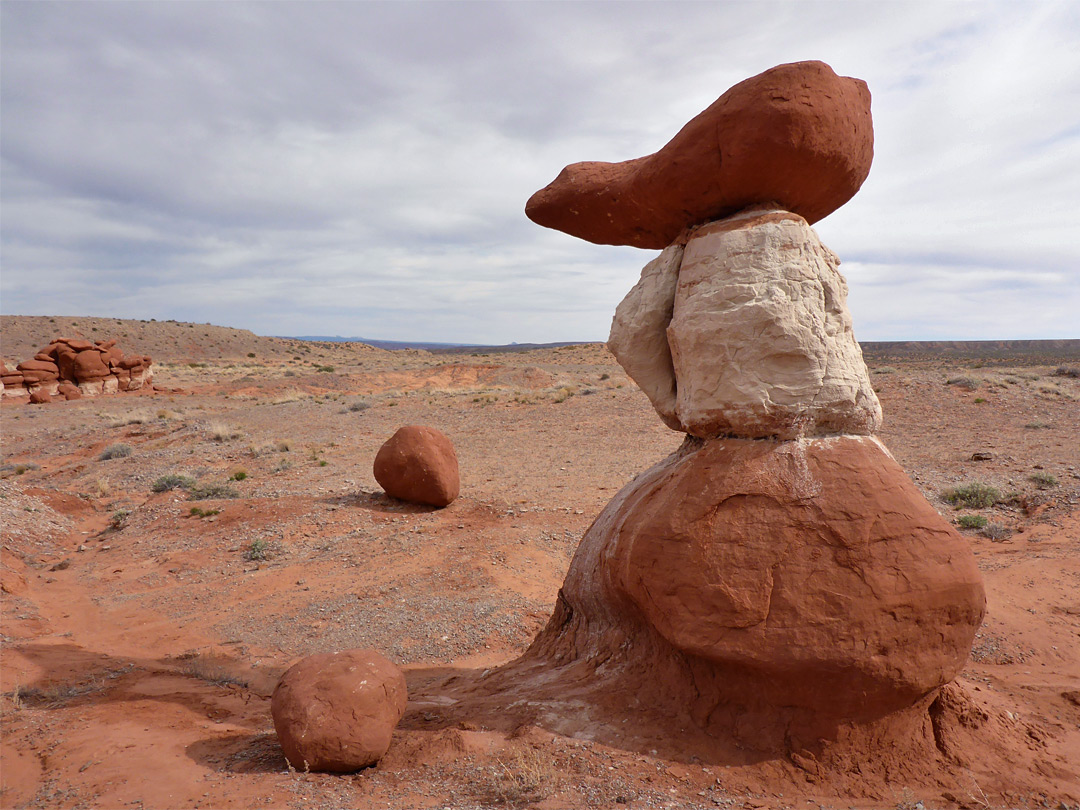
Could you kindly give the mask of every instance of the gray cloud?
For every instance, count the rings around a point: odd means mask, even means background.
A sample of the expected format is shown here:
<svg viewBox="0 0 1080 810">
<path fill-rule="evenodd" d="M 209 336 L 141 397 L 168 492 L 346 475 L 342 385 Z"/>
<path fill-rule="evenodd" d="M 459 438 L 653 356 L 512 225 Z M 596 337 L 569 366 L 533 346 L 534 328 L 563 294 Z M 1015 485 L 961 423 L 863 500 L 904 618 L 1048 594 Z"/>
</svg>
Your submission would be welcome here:
<svg viewBox="0 0 1080 810">
<path fill-rule="evenodd" d="M 376 337 L 497 342 L 604 338 L 614 307 L 652 253 L 593 245 L 532 226 L 521 213 L 525 200 L 567 163 L 586 159 L 619 160 L 654 151 L 729 85 L 781 62 L 818 58 L 868 81 L 874 95 L 876 158 L 871 177 L 853 201 L 817 226 L 823 238 L 844 259 L 858 335 L 865 339 L 1078 337 L 1080 249 L 1073 233 L 1080 214 L 1080 13 L 1075 3 L 407 3 L 81 3 L 0 4 L 3 311 L 12 313 L 91 314 L 213 321 L 271 334 L 336 333 Z"/>
</svg>

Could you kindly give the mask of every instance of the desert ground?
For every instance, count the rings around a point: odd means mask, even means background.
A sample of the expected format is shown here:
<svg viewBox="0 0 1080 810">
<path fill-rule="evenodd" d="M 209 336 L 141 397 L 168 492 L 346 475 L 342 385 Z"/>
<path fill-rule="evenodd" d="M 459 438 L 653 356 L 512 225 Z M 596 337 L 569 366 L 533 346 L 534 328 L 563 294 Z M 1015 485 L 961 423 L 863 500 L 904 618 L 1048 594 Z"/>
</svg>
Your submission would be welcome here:
<svg viewBox="0 0 1080 810">
<path fill-rule="evenodd" d="M 932 504 L 968 537 L 985 580 L 989 610 L 959 684 L 972 699 L 972 739 L 985 741 L 927 775 L 814 768 L 792 758 L 736 765 L 680 755 L 677 737 L 651 748 L 618 743 L 581 721 L 575 734 L 553 724 L 489 724 L 438 706 L 430 685 L 498 666 L 520 655 L 549 617 L 566 569 L 584 530 L 615 492 L 680 445 L 681 435 L 668 430 L 601 344 L 513 352 L 391 352 L 359 344 L 305 343 L 209 325 L 96 318 L 4 316 L 2 355 L 11 366 L 56 336 L 117 337 L 123 350 L 154 357 L 153 389 L 37 406 L 4 399 L 0 507 L 2 526 L 2 793 L 3 808 L 251 808 L 571 807 L 900 808 L 1080 807 L 1080 378 L 1080 341 L 1061 342 L 1041 351 L 966 352 L 956 347 L 867 348 L 866 359 L 887 420 L 879 436 Z M 274 735 L 268 702 L 279 674 L 306 654 L 358 647 L 374 648 L 405 669 L 411 694 L 427 696 L 407 709 L 387 756 L 374 768 L 344 777 L 289 769 Z M 378 446 L 404 424 L 432 424 L 453 439 L 461 467 L 462 496 L 443 510 L 387 499 L 370 472 Z M 996 489 L 993 505 L 955 504 L 972 483 Z"/>
</svg>

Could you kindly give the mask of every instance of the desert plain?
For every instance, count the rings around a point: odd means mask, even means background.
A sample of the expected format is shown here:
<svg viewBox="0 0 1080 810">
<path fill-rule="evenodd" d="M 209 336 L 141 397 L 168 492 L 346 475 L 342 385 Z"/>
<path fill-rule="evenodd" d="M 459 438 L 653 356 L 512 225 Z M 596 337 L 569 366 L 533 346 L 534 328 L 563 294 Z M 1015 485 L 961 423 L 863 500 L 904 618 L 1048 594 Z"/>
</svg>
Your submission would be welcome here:
<svg viewBox="0 0 1080 810">
<path fill-rule="evenodd" d="M 546 622 L 582 533 L 618 490 L 678 447 L 683 436 L 668 429 L 601 343 L 509 351 L 387 351 L 362 344 L 298 341 L 203 324 L 99 318 L 3 316 L 2 355 L 13 366 L 56 337 L 117 338 L 121 349 L 154 357 L 152 389 L 41 405 L 5 398 L 0 493 L 2 808 L 201 808 L 622 807 L 871 808 L 1080 807 L 1080 378 L 1080 341 L 979 344 L 865 344 L 864 353 L 886 419 L 878 435 L 924 495 L 970 542 L 986 585 L 987 615 L 958 684 L 966 696 L 963 734 L 944 745 L 940 760 L 913 766 L 874 750 L 840 765 L 795 758 L 710 762 L 680 745 L 680 736 L 637 726 L 616 730 L 580 714 L 553 719 L 509 709 L 503 717 L 480 716 L 440 699 L 439 686 L 497 667 L 521 654 Z M 288 767 L 274 733 L 268 702 L 279 675 L 303 655 L 359 647 L 374 648 L 405 669 L 411 701 L 387 755 L 377 766 L 349 776 L 305 773 Z M 379 445 L 406 423 L 434 426 L 452 438 L 461 468 L 461 497 L 443 510 L 388 499 L 371 475 Z M 964 505 L 975 484 L 992 497 Z"/>
</svg>

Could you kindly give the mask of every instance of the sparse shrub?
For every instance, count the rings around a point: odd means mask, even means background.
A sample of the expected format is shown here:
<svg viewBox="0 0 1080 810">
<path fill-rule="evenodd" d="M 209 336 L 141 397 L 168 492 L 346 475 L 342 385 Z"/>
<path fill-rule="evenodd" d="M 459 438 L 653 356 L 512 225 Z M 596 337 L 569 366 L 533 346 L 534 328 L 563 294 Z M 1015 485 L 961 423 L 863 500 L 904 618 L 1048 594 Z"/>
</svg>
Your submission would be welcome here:
<svg viewBox="0 0 1080 810">
<path fill-rule="evenodd" d="M 242 432 L 226 424 L 219 422 L 212 422 L 208 427 L 208 431 L 212 439 L 219 442 L 222 442 L 239 438 L 243 435 Z"/>
<path fill-rule="evenodd" d="M 964 529 L 983 529 L 989 522 L 987 518 L 981 515 L 962 515 L 957 520 L 957 524 Z"/>
<path fill-rule="evenodd" d="M 116 510 L 110 516 L 108 526 L 111 529 L 115 531 L 121 530 L 130 514 L 130 511 L 126 510 Z"/>
<path fill-rule="evenodd" d="M 985 398 L 981 397 L 977 397 L 974 399 L 974 403 L 979 404 L 983 404 L 989 401 Z"/>
<path fill-rule="evenodd" d="M 164 475 L 155 480 L 151 488 L 153 492 L 162 492 L 177 489 L 191 490 L 196 485 L 196 481 L 192 477 L 174 473 Z"/>
<path fill-rule="evenodd" d="M 1074 367 L 1059 366 L 1052 372 L 1052 376 L 1072 378 L 1072 379 L 1076 379 L 1080 378 L 1080 368 Z"/>
<path fill-rule="evenodd" d="M 1037 489 L 1044 490 L 1058 486 L 1058 480 L 1051 474 L 1040 471 L 1028 476 L 1028 480 L 1035 484 Z"/>
<path fill-rule="evenodd" d="M 248 682 L 231 673 L 227 667 L 226 660 L 215 656 L 204 657 L 197 655 L 191 655 L 182 666 L 181 673 L 220 686 L 236 685 L 245 688 L 249 686 Z"/>
<path fill-rule="evenodd" d="M 208 364 L 207 363 L 193 362 L 189 362 L 187 365 L 191 368 L 206 368 Z"/>
<path fill-rule="evenodd" d="M 235 468 L 231 473 L 229 477 L 231 481 L 240 481 L 245 480 L 248 476 L 248 472 L 243 468 Z"/>
<path fill-rule="evenodd" d="M 513 806 L 522 806 L 536 803 L 553 794 L 559 786 L 558 772 L 550 758 L 540 751 L 531 747 L 517 748 L 497 757 L 494 764 L 480 771 L 476 787 L 482 798 L 488 802 Z"/>
<path fill-rule="evenodd" d="M 273 472 L 278 473 L 286 471 L 292 467 L 292 461 L 287 458 L 282 458 L 275 466 Z"/>
<path fill-rule="evenodd" d="M 131 456 L 133 452 L 133 448 L 127 444 L 120 443 L 107 446 L 98 457 L 99 461 L 104 461 L 119 458 L 123 458 Z"/>
<path fill-rule="evenodd" d="M 248 354 L 247 352 L 247 357 L 251 358 L 255 358 L 256 357 L 256 353 L 254 352 L 249 352 Z"/>
<path fill-rule="evenodd" d="M 278 451 L 283 452 L 290 452 L 293 445 L 292 440 L 288 439 L 277 440 L 276 445 L 275 445 Z"/>
<path fill-rule="evenodd" d="M 328 461 L 323 459 L 319 461 L 319 465 L 320 467 L 324 467 L 328 466 Z"/>
<path fill-rule="evenodd" d="M 348 406 L 348 410 L 352 412 L 360 412 L 368 409 L 372 406 L 368 402 L 361 400 L 352 403 Z"/>
<path fill-rule="evenodd" d="M 205 510 L 197 506 L 193 506 L 190 510 L 189 514 L 194 517 L 208 517 L 220 514 L 221 510 L 217 509 L 207 509 Z"/>
<path fill-rule="evenodd" d="M 294 377 L 296 376 L 296 372 L 290 369 L 291 370 L 288 370 L 284 371 L 283 376 L 286 377 Z"/>
<path fill-rule="evenodd" d="M 264 561 L 270 559 L 271 551 L 269 545 L 266 540 L 260 539 L 255 539 L 249 545 L 244 554 L 246 559 L 254 561 Z"/>
<path fill-rule="evenodd" d="M 605 373 L 601 374 L 599 379 L 601 380 L 599 381 L 605 381 L 609 379 L 610 379 L 610 374 L 605 372 Z"/>
<path fill-rule="evenodd" d="M 1040 421 L 1033 421 L 1035 422 L 1030 422 L 1024 425 L 1024 428 L 1029 430 L 1048 429 L 1052 426 L 1047 423 Z"/>
<path fill-rule="evenodd" d="M 328 373 L 332 373 L 335 371 L 335 367 L 331 365 L 318 365 L 315 370 L 317 372 Z"/>
<path fill-rule="evenodd" d="M 896 373 L 896 369 L 892 367 L 888 366 L 883 366 L 885 367 L 880 367 L 873 370 L 874 373 L 884 375 Z"/>
<path fill-rule="evenodd" d="M 987 508 L 994 505 L 1001 499 L 1000 492 L 992 486 L 977 482 L 973 482 L 954 489 L 946 491 L 943 495 L 946 501 L 958 507 L 977 508 Z"/>
<path fill-rule="evenodd" d="M 240 497 L 240 493 L 229 485 L 222 483 L 209 482 L 197 484 L 190 489 L 190 496 L 193 500 L 226 499 L 236 498 Z"/>
<path fill-rule="evenodd" d="M 947 379 L 946 384 L 972 391 L 977 389 L 981 383 L 978 380 L 967 376 L 959 376 Z"/>
<path fill-rule="evenodd" d="M 980 531 L 981 535 L 991 540 L 998 541 L 1006 539 L 1012 536 L 1013 531 L 1003 524 L 995 522 L 989 524 Z"/>
</svg>

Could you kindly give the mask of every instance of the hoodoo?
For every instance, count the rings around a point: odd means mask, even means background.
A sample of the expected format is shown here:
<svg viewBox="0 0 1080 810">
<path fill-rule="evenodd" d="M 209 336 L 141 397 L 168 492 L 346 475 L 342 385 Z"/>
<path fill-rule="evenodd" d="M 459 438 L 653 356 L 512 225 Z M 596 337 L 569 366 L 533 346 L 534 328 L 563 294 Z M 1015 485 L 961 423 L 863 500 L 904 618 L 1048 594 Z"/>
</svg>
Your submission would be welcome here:
<svg viewBox="0 0 1080 810">
<path fill-rule="evenodd" d="M 557 703 L 613 708 L 694 725 L 706 738 L 724 739 L 729 750 L 792 753 L 842 738 L 878 739 L 883 728 L 929 729 L 927 707 L 964 666 L 986 605 L 982 581 L 967 543 L 928 503 L 875 435 L 883 417 L 854 334 L 838 257 L 820 242 L 810 225 L 851 199 L 869 172 L 873 141 L 869 92 L 862 81 L 840 77 L 819 61 L 775 67 L 730 89 L 655 155 L 622 164 L 575 164 L 529 201 L 526 213 L 537 222 L 595 242 L 664 248 L 616 310 L 608 346 L 669 427 L 688 434 L 681 448 L 622 488 L 584 535 L 558 597 L 555 613 L 524 656 L 478 683 L 478 691 L 502 689 Z"/>
</svg>

